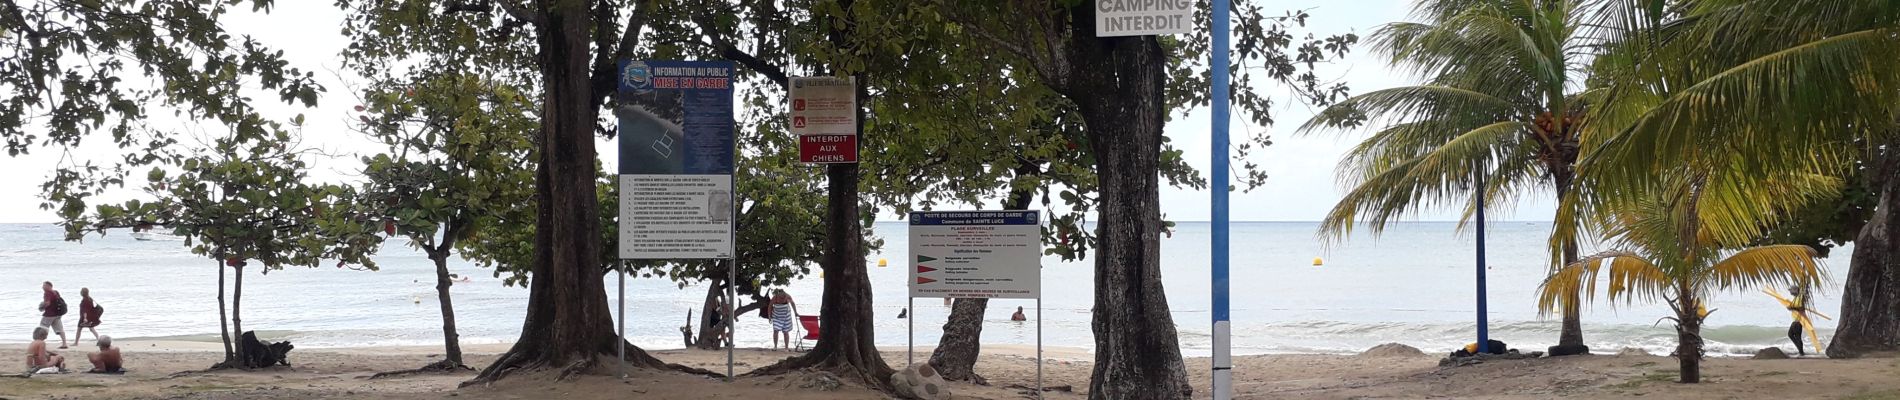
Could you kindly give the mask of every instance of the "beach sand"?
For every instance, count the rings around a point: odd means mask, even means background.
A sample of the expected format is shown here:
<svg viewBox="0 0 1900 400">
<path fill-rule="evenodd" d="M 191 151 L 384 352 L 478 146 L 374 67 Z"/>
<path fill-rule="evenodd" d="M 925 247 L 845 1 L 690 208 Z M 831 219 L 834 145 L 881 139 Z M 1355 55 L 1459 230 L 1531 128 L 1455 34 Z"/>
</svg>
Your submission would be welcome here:
<svg viewBox="0 0 1900 400">
<path fill-rule="evenodd" d="M 300 349 L 291 352 L 292 366 L 249 371 L 201 371 L 221 357 L 221 346 L 217 343 L 125 340 L 122 344 L 131 373 L 120 376 L 81 374 L 45 375 L 28 378 L 0 377 L 0 398 L 279 399 L 308 398 L 470 399 L 607 398 L 723 399 L 884 399 L 886 395 L 851 385 L 826 391 L 815 373 L 743 378 L 733 383 L 682 373 L 636 370 L 625 381 L 609 376 L 586 376 L 556 383 L 551 372 L 523 372 L 491 387 L 456 388 L 475 373 L 425 374 L 370 380 L 370 374 L 418 367 L 441 358 L 438 347 L 387 347 Z M 1493 362 L 1458 368 L 1438 368 L 1436 356 L 1386 357 L 1327 355 L 1261 355 L 1235 357 L 1236 398 L 1549 398 L 1554 397 L 1621 398 L 1651 396 L 1673 398 L 1900 398 L 1900 360 L 1887 358 L 1844 360 L 1813 358 L 1782 360 L 1713 358 L 1704 363 L 1704 384 L 1675 384 L 1675 359 L 1656 356 L 1589 356 Z M 987 346 L 977 370 L 992 386 L 954 383 L 950 387 L 962 399 L 1016 399 L 1029 397 L 1018 387 L 1035 384 L 1034 349 L 1020 346 Z M 1084 399 L 1092 356 L 1078 348 L 1047 348 L 1046 386 L 1070 386 L 1070 391 L 1049 391 L 1046 399 Z M 667 350 L 653 353 L 665 361 L 724 372 L 725 351 Z M 740 374 L 796 353 L 744 348 L 736 353 Z M 1209 360 L 1193 357 L 1186 361 L 1199 398 L 1207 394 Z M 506 345 L 474 345 L 465 347 L 470 365 L 486 366 Z M 905 364 L 903 348 L 884 349 L 883 356 L 896 368 Z M 0 354 L 23 354 L 23 345 L 4 345 Z M 918 362 L 928 359 L 928 348 L 918 348 Z M 80 348 L 68 352 L 84 360 Z"/>
</svg>

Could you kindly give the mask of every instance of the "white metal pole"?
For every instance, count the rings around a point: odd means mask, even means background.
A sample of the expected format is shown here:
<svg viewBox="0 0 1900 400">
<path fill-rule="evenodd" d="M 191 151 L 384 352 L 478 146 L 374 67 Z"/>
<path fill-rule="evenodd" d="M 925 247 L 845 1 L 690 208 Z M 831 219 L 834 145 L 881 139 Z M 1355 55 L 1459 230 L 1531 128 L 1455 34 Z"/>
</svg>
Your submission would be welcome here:
<svg viewBox="0 0 1900 400">
<path fill-rule="evenodd" d="M 908 308 L 914 308 L 914 301 L 915 297 L 909 297 L 906 310 L 904 312 L 908 314 L 907 320 L 907 361 L 906 368 L 910 367 L 914 365 L 914 322 L 917 316 L 912 313 L 908 313 Z"/>
<path fill-rule="evenodd" d="M 728 326 L 728 333 L 725 338 L 731 345 L 726 346 L 728 350 L 727 371 L 727 381 L 734 381 L 734 364 L 736 344 L 736 315 L 732 315 L 731 311 L 736 301 L 736 272 L 737 268 L 736 257 L 729 260 L 727 265 L 729 274 L 727 283 L 728 287 L 728 295 L 722 310 L 725 314 L 721 316 Z M 733 246 L 736 246 L 736 238 Z"/>
<path fill-rule="evenodd" d="M 1037 359 L 1037 382 L 1036 397 L 1040 400 L 1043 396 L 1044 387 L 1043 376 L 1043 364 L 1044 362 L 1042 328 L 1043 323 L 1042 312 L 1042 300 L 1040 296 L 1040 290 L 1038 290 L 1038 295 L 1036 301 L 1037 327 L 1037 337 L 1036 341 L 1037 345 L 1036 355 Z"/>
<path fill-rule="evenodd" d="M 617 341 L 617 350 L 620 362 L 620 379 L 627 379 L 625 344 L 627 340 L 625 333 L 626 318 L 625 297 L 625 279 L 626 277 L 625 262 L 623 259 L 618 267 L 618 314 L 617 329 L 619 337 Z"/>
</svg>

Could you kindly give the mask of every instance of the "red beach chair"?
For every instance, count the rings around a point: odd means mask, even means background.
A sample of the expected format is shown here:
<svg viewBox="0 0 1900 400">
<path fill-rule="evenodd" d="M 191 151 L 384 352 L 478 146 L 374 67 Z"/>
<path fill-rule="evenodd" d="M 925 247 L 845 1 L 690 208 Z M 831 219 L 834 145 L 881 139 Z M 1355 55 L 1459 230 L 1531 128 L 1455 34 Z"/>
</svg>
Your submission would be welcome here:
<svg viewBox="0 0 1900 400">
<path fill-rule="evenodd" d="M 805 331 L 805 336 L 801 337 L 797 345 L 798 350 L 805 350 L 804 342 L 808 340 L 815 342 L 819 339 L 820 326 L 819 321 L 819 317 L 814 315 L 800 315 L 798 318 L 803 330 Z"/>
</svg>

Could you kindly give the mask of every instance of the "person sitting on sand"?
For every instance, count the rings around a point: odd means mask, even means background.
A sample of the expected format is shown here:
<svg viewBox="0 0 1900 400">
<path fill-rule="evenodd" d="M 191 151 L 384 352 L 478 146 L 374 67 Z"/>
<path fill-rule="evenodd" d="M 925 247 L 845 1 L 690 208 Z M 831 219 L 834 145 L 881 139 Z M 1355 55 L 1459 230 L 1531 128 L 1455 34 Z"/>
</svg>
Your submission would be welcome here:
<svg viewBox="0 0 1900 400">
<path fill-rule="evenodd" d="M 93 367 L 90 372 L 97 373 L 114 373 L 123 372 L 122 367 L 122 361 L 120 349 L 112 345 L 112 340 L 110 336 L 98 336 L 97 344 L 100 350 L 97 352 L 88 353 L 88 358 Z"/>
<path fill-rule="evenodd" d="M 95 329 L 100 323 L 100 317 L 103 312 L 103 307 L 100 306 L 90 297 L 89 288 L 82 288 L 81 292 L 82 298 L 79 319 L 75 331 L 75 335 L 72 342 L 73 345 L 78 345 L 86 332 L 90 331 L 96 338 L 101 337 Z"/>
<path fill-rule="evenodd" d="M 33 341 L 27 346 L 27 364 L 30 372 L 45 368 L 56 368 L 64 371 L 64 358 L 56 353 L 48 351 L 46 341 L 49 333 L 45 327 L 36 327 L 32 335 Z"/>
<path fill-rule="evenodd" d="M 1019 306 L 1015 313 L 1011 317 L 1011 321 L 1026 321 L 1026 316 L 1025 316 L 1023 307 Z"/>
<path fill-rule="evenodd" d="M 773 348 L 778 350 L 781 334 L 784 338 L 785 348 L 791 348 L 793 338 L 792 333 L 793 321 L 798 314 L 795 303 L 791 296 L 782 289 L 775 289 L 772 296 L 770 305 L 773 334 Z"/>
</svg>

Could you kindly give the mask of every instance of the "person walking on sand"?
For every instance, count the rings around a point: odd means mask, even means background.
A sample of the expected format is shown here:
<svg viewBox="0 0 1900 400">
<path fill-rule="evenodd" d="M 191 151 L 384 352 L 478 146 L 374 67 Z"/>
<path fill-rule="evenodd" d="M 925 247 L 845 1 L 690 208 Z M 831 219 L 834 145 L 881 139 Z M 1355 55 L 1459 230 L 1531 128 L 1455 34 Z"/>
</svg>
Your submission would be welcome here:
<svg viewBox="0 0 1900 400">
<path fill-rule="evenodd" d="M 90 297 L 89 288 L 82 288 L 81 292 L 82 298 L 79 319 L 77 323 L 73 340 L 72 345 L 78 345 L 87 331 L 91 331 L 95 338 L 101 337 L 95 329 L 100 323 L 100 317 L 103 312 L 103 307 L 99 305 Z"/>
<path fill-rule="evenodd" d="M 784 338 L 784 346 L 789 349 L 792 345 L 794 338 L 791 333 L 795 318 L 798 314 L 795 303 L 791 296 L 782 289 L 775 289 L 772 296 L 770 305 L 773 334 L 773 349 L 778 349 L 781 334 Z"/>
<path fill-rule="evenodd" d="M 1018 308 L 1011 317 L 1011 321 L 1026 321 L 1026 316 L 1025 316 L 1023 307 L 1019 306 Z"/>
<path fill-rule="evenodd" d="M 1790 303 L 1785 305 L 1785 308 L 1795 315 L 1800 315 L 1807 312 L 1806 307 L 1811 298 L 1806 288 L 1799 286 L 1794 286 L 1790 288 Z M 1788 337 L 1796 348 L 1799 356 L 1806 356 L 1803 341 L 1806 326 L 1800 318 L 1796 317 L 1792 322 L 1787 332 Z"/>
<path fill-rule="evenodd" d="M 122 358 L 120 349 L 113 346 L 111 336 L 97 336 L 97 344 L 100 351 L 88 353 L 88 359 L 93 367 L 89 372 L 98 373 L 118 373 L 123 372 Z"/>
<path fill-rule="evenodd" d="M 47 328 L 42 327 L 36 327 L 32 335 L 33 341 L 28 345 L 26 362 L 30 372 L 46 368 L 56 368 L 64 371 L 64 358 L 56 353 L 48 351 L 46 341 L 48 334 Z"/>
<path fill-rule="evenodd" d="M 42 316 L 40 323 L 40 327 L 46 327 L 59 336 L 60 344 L 59 349 L 67 349 L 66 338 L 63 331 L 61 317 L 67 313 L 67 305 L 58 292 L 53 289 L 53 285 L 49 280 L 42 284 L 43 294 L 43 300 L 39 306 Z"/>
</svg>

